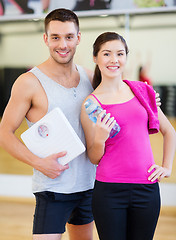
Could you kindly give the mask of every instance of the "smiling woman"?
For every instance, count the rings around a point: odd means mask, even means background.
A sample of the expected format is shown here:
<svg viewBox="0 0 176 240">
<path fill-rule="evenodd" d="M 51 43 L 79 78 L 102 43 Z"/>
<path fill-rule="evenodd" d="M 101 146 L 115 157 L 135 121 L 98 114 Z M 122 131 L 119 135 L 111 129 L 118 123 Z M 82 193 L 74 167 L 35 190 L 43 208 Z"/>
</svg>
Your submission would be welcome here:
<svg viewBox="0 0 176 240">
<path fill-rule="evenodd" d="M 95 41 L 93 47 L 93 55 L 96 65 L 94 77 L 94 84 L 95 90 L 85 100 L 82 106 L 81 119 L 86 138 L 88 156 L 91 162 L 97 165 L 96 178 L 93 195 L 92 208 L 96 226 L 98 231 L 99 238 L 103 240 L 116 240 L 117 236 L 121 239 L 126 239 L 130 237 L 131 240 L 152 240 L 153 238 L 159 215 L 160 209 L 160 194 L 158 182 L 170 176 L 176 147 L 176 134 L 174 129 L 166 117 L 156 105 L 155 93 L 152 87 L 142 82 L 136 81 L 123 80 L 123 74 L 127 59 L 128 49 L 126 42 L 122 36 L 114 32 L 106 32 L 99 35 Z M 163 158 L 162 164 L 158 165 L 155 162 L 150 142 L 149 134 L 158 133 L 159 129 L 164 139 Z M 96 124 L 89 120 L 84 107 L 85 101 L 89 98 L 106 111 L 107 115 L 103 118 L 103 112 L 98 115 Z M 113 138 L 109 137 L 110 133 L 116 122 L 110 115 L 116 119 L 121 128 L 120 132 Z"/>
<path fill-rule="evenodd" d="M 102 64 L 110 64 L 105 67 L 109 70 L 108 72 L 111 70 L 115 72 L 116 74 L 117 70 L 121 71 L 121 73 L 119 72 L 120 75 L 124 69 L 126 62 L 126 57 L 129 51 L 126 42 L 123 38 L 122 36 L 118 35 L 115 33 L 110 33 L 111 37 L 107 38 L 111 41 L 111 44 L 108 43 L 106 38 L 106 34 L 102 34 L 101 41 L 100 39 L 101 44 L 105 44 L 104 45 L 103 49 L 100 50 L 100 45 L 98 43 L 99 40 L 98 37 L 94 44 L 93 55 L 94 61 L 96 64 L 95 72 L 94 73 L 93 84 L 94 90 L 101 82 L 101 63 L 98 64 L 98 56 L 100 56 L 100 60 L 102 61 Z M 117 40 L 121 40 L 119 41 L 117 43 Z"/>
</svg>

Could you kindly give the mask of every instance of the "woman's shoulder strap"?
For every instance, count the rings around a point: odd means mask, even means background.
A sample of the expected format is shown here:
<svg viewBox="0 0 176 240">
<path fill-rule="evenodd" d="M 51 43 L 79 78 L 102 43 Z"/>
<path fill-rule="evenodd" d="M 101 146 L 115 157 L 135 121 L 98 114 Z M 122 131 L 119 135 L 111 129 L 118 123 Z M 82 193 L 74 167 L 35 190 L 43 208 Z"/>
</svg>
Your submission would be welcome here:
<svg viewBox="0 0 176 240">
<path fill-rule="evenodd" d="M 99 100 L 94 94 L 89 94 L 94 97 L 101 106 L 102 104 Z"/>
</svg>

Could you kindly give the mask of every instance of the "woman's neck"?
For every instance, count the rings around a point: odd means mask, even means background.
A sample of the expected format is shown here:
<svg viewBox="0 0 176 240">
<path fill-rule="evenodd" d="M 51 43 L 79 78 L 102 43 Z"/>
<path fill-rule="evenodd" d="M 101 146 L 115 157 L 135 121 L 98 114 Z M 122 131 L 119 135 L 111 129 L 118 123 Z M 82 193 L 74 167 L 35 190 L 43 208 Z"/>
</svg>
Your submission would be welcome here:
<svg viewBox="0 0 176 240">
<path fill-rule="evenodd" d="M 98 89 L 104 92 L 112 92 L 110 93 L 117 92 L 115 93 L 122 91 L 126 84 L 123 82 L 122 78 L 116 79 L 103 79 L 102 77 L 102 80 L 99 86 L 98 85 Z"/>
</svg>

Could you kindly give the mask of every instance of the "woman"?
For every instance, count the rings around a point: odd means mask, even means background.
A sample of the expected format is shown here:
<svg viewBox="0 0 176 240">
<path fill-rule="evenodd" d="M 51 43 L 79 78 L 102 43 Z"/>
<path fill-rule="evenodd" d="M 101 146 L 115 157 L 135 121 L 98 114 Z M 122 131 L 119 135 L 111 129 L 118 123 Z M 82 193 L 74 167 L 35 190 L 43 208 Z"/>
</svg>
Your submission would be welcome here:
<svg viewBox="0 0 176 240">
<path fill-rule="evenodd" d="M 93 213 L 100 240 L 152 240 L 160 211 L 160 199 L 158 183 L 162 179 L 171 175 L 172 164 L 174 156 L 176 143 L 176 137 L 175 132 L 172 126 L 160 109 L 156 107 L 154 89 L 146 84 L 138 81 L 121 80 L 127 59 L 128 49 L 127 45 L 123 37 L 113 32 L 107 32 L 100 35 L 96 40 L 93 46 L 94 61 L 96 65 L 94 77 L 94 92 L 84 100 L 91 99 L 108 113 L 102 120 L 103 112 L 98 115 L 96 124 L 91 121 L 85 111 L 84 102 L 82 106 L 81 119 L 86 138 L 87 146 L 87 152 L 91 162 L 97 165 L 96 179 L 93 197 Z M 155 164 L 151 148 L 149 137 L 149 133 L 155 133 L 160 130 L 164 138 L 163 161 L 161 167 Z M 115 119 L 121 127 L 120 131 L 114 138 L 109 138 L 109 134 L 115 123 Z"/>
</svg>

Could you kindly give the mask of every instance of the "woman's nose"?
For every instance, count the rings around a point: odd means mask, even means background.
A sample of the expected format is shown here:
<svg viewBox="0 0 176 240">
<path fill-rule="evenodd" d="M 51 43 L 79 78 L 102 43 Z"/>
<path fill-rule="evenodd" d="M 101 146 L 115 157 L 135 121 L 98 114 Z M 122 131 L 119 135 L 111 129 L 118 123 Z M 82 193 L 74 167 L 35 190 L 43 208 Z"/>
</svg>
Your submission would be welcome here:
<svg viewBox="0 0 176 240">
<path fill-rule="evenodd" d="M 118 62 L 118 57 L 116 56 L 112 56 L 111 58 L 111 62 L 116 63 Z"/>
</svg>

